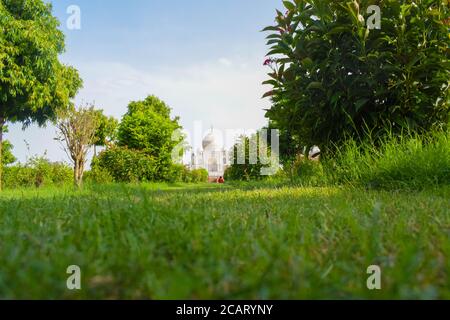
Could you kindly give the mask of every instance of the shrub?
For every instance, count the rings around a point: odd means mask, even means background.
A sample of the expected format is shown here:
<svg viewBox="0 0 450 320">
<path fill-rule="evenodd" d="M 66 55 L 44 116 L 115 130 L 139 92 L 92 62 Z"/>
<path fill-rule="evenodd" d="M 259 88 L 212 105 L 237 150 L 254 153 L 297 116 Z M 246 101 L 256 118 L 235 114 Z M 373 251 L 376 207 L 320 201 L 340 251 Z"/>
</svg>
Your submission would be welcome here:
<svg viewBox="0 0 450 320">
<path fill-rule="evenodd" d="M 182 165 L 173 165 L 170 171 L 169 177 L 166 179 L 170 182 L 178 182 L 193 183 L 197 183 L 208 182 L 208 177 L 209 175 L 207 170 L 203 169 L 199 169 L 189 170 L 186 166 Z"/>
<path fill-rule="evenodd" d="M 449 60 L 448 13 L 447 1 L 411 1 L 401 0 L 369 1 L 304 0 L 300 1 L 282 1 L 288 10 L 286 14 L 278 11 L 275 25 L 264 29 L 271 32 L 268 38 L 271 58 L 264 63 L 271 67 L 270 80 L 265 81 L 274 88 L 264 96 L 272 96 L 273 105 L 266 115 L 270 120 L 273 127 L 281 130 L 284 152 L 293 156 L 306 145 L 319 145 L 325 151 L 334 144 L 344 143 L 348 135 L 359 140 L 368 128 L 375 136 L 385 134 L 385 127 L 391 127 L 398 134 L 407 127 L 417 132 L 428 132 L 447 125 L 449 118 Z M 366 13 L 369 5 L 378 4 L 381 8 L 381 29 L 369 29 L 367 21 L 371 15 Z"/>
<path fill-rule="evenodd" d="M 110 183 L 114 181 L 114 179 L 108 170 L 99 166 L 97 158 L 94 158 L 91 164 L 91 170 L 87 171 L 84 175 L 84 179 L 85 183 L 96 184 L 105 184 Z"/>
<path fill-rule="evenodd" d="M 33 187 L 39 187 L 53 185 L 63 186 L 71 184 L 73 181 L 73 171 L 71 167 L 64 163 L 56 162 L 51 162 L 44 157 L 34 157 L 29 159 L 26 164 L 19 164 L 12 166 L 8 166 L 4 168 L 3 183 L 8 188 Z"/>
<path fill-rule="evenodd" d="M 89 180 L 98 183 L 105 183 L 110 182 L 110 179 L 117 182 L 149 182 L 153 181 L 180 182 L 207 182 L 208 178 L 208 172 L 203 169 L 193 170 L 191 171 L 183 165 L 177 165 L 173 164 L 168 167 L 161 168 L 162 165 L 145 152 L 116 146 L 105 150 L 98 156 L 92 166 L 92 170 L 88 174 Z"/>
<path fill-rule="evenodd" d="M 50 163 L 50 178 L 51 184 L 63 186 L 61 185 L 69 185 L 73 183 L 73 170 L 71 167 L 64 163 L 58 162 L 54 162 L 56 163 Z"/>
<path fill-rule="evenodd" d="M 171 183 L 178 182 L 189 182 L 191 181 L 186 181 L 186 177 L 189 175 L 189 171 L 184 165 L 176 164 L 172 165 L 166 178 L 168 182 L 173 182 Z"/>
<path fill-rule="evenodd" d="M 25 166 L 21 164 L 17 164 L 17 165 L 5 167 L 3 170 L 2 181 L 3 185 L 7 188 L 13 189 L 23 187 L 34 187 L 36 183 L 35 175 L 33 169 Z"/>
<path fill-rule="evenodd" d="M 206 169 L 195 169 L 191 171 L 190 171 L 188 176 L 190 181 L 185 181 L 188 182 L 201 183 L 208 182 L 209 173 L 208 172 Z"/>
<path fill-rule="evenodd" d="M 233 150 L 231 158 L 231 166 L 226 169 L 224 176 L 225 180 L 247 181 L 256 180 L 260 180 L 267 177 L 262 175 L 263 168 L 268 168 L 271 166 L 265 160 L 270 160 L 270 158 L 264 159 L 260 156 L 263 155 L 269 157 L 271 152 L 266 142 L 260 139 L 260 134 L 259 132 L 249 137 L 245 136 L 241 136 L 237 142 L 233 147 Z M 239 154 L 242 154 L 243 158 L 239 160 Z"/>
<path fill-rule="evenodd" d="M 137 150 L 128 149 L 127 147 L 113 147 L 103 151 L 97 158 L 99 168 L 106 171 L 116 182 L 137 182 L 154 181 L 159 180 L 157 174 L 158 169 L 157 164 L 153 157 L 150 156 L 144 152 Z"/>
<path fill-rule="evenodd" d="M 184 167 L 183 178 L 182 176 L 182 181 L 186 183 L 195 183 L 192 171 L 191 172 L 188 168 Z"/>
</svg>

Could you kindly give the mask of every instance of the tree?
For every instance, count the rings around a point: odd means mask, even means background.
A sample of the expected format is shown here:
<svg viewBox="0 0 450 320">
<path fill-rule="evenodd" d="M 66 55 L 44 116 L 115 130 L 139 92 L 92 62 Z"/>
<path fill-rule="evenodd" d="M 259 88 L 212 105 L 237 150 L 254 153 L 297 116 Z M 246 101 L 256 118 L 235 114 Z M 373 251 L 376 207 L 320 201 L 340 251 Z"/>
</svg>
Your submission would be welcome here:
<svg viewBox="0 0 450 320">
<path fill-rule="evenodd" d="M 231 156 L 231 166 L 226 169 L 225 176 L 225 180 L 236 180 L 247 181 L 261 179 L 267 177 L 262 174 L 262 169 L 271 167 L 272 164 L 270 155 L 271 151 L 265 140 L 261 138 L 261 132 L 259 132 L 249 137 L 244 135 L 238 138 L 232 149 Z"/>
<path fill-rule="evenodd" d="M 2 144 L 2 148 L 3 152 L 2 153 L 2 157 L 1 162 L 3 166 L 6 166 L 16 162 L 17 159 L 16 158 L 12 153 L 13 146 L 9 141 L 5 140 Z"/>
<path fill-rule="evenodd" d="M 437 127 L 445 127 L 449 119 L 449 78 L 450 74 L 448 26 L 444 22 L 448 15 L 448 7 L 443 1 L 427 0 L 344 1 L 328 0 L 283 1 L 287 13 L 277 12 L 276 24 L 264 29 L 272 33 L 268 36 L 268 45 L 272 46 L 265 64 L 271 68 L 270 79 L 264 82 L 274 88 L 264 96 L 272 97 L 273 105 L 265 114 L 270 120 L 270 126 L 279 129 L 282 135 L 281 140 L 288 143 L 284 150 L 292 157 L 305 147 L 317 145 L 326 150 L 348 138 L 364 138 L 368 131 L 374 139 L 381 137 L 388 129 L 395 134 L 407 129 L 418 132 L 425 132 Z M 381 29 L 371 29 L 368 22 L 373 22 L 370 5 L 379 5 L 381 9 Z"/>
<path fill-rule="evenodd" d="M 95 110 L 95 113 L 97 126 L 95 134 L 94 149 L 94 156 L 96 156 L 96 146 L 105 146 L 111 143 L 116 139 L 118 126 L 118 121 L 113 117 L 108 117 L 104 115 L 103 110 Z"/>
<path fill-rule="evenodd" d="M 128 107 L 128 111 L 121 120 L 118 131 L 118 145 L 143 152 L 150 156 L 156 161 L 158 170 L 156 174 L 156 179 L 163 180 L 169 174 L 172 163 L 172 150 L 181 142 L 182 138 L 178 139 L 172 139 L 176 130 L 181 129 L 178 116 L 172 119 L 170 115 L 171 110 L 165 103 L 154 96 L 149 96 L 143 101 L 131 102 Z"/>
<path fill-rule="evenodd" d="M 52 6 L 41 0 L 1 0 L 0 5 L 0 56 L 0 159 L 2 155 L 2 148 L 3 130 L 6 122 L 22 122 L 25 127 L 34 122 L 41 126 L 49 120 L 56 120 L 56 114 L 58 110 L 70 106 L 70 99 L 74 97 L 82 83 L 77 71 L 73 68 L 62 64 L 58 59 L 58 55 L 64 51 L 64 35 L 58 28 L 59 22 L 52 14 Z M 1 188 L 1 165 L 0 167 L 0 190 Z"/>
<path fill-rule="evenodd" d="M 2 150 L 2 156 L 1 161 L 2 167 L 12 164 L 17 161 L 16 157 L 13 155 L 12 151 L 14 147 L 8 140 L 4 140 L 3 139 L 1 148 Z M 3 131 L 4 133 L 8 132 L 8 130 L 7 126 L 4 126 Z"/>
<path fill-rule="evenodd" d="M 79 187 L 82 185 L 82 181 L 87 155 L 89 150 L 95 142 L 95 135 L 97 127 L 97 121 L 96 112 L 93 107 L 87 107 L 85 108 L 73 108 L 60 114 L 60 119 L 57 124 L 58 132 L 56 139 L 62 143 L 64 150 L 74 164 L 74 184 Z"/>
</svg>

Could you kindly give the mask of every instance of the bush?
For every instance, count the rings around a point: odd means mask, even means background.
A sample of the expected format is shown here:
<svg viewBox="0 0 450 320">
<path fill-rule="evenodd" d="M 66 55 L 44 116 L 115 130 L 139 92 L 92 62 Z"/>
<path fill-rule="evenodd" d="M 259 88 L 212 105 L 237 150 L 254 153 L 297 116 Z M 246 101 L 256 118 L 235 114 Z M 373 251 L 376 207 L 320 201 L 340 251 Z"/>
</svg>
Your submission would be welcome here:
<svg viewBox="0 0 450 320">
<path fill-rule="evenodd" d="M 157 165 L 153 158 L 144 152 L 136 150 L 129 149 L 126 147 L 113 147 L 105 150 L 98 156 L 97 163 L 98 168 L 106 172 L 117 182 L 139 182 L 154 181 L 158 180 L 156 174 L 158 170 Z"/>
<path fill-rule="evenodd" d="M 101 153 L 92 165 L 92 170 L 87 175 L 89 180 L 98 183 L 107 183 L 112 181 L 129 183 L 132 182 L 147 182 L 156 181 L 197 183 L 198 182 L 207 182 L 208 178 L 208 172 L 203 169 L 193 170 L 191 171 L 183 165 L 172 165 L 167 168 L 160 168 L 161 165 L 145 152 L 116 146 L 105 150 Z"/>
<path fill-rule="evenodd" d="M 270 119 L 272 127 L 281 130 L 284 152 L 293 156 L 306 145 L 320 145 L 324 152 L 334 144 L 344 143 L 348 136 L 358 139 L 364 136 L 366 128 L 375 136 L 385 134 L 385 127 L 392 127 L 397 135 L 406 127 L 422 134 L 447 125 L 449 118 L 449 67 L 448 6 L 445 1 L 412 1 L 400 0 L 368 1 L 305 0 L 301 1 L 282 1 L 288 10 L 286 14 L 277 11 L 276 24 L 264 30 L 272 32 L 268 37 L 271 58 L 264 63 L 271 67 L 270 79 L 264 83 L 273 86 L 273 90 L 264 95 L 272 97 L 273 105 L 266 115 Z M 368 7 L 377 3 L 381 8 L 381 30 L 368 28 L 371 14 L 366 14 Z"/>
<path fill-rule="evenodd" d="M 199 169 L 189 170 L 186 166 L 182 165 L 173 165 L 170 171 L 170 174 L 168 180 L 170 182 L 178 182 L 193 183 L 197 183 L 208 182 L 208 177 L 209 175 L 207 170 L 203 169 Z"/>
<path fill-rule="evenodd" d="M 56 162 L 51 162 L 44 157 L 33 157 L 24 164 L 20 164 L 12 166 L 8 166 L 3 169 L 3 183 L 6 188 L 35 187 L 39 187 L 53 185 L 61 186 L 68 185 L 73 183 L 73 171 L 71 167 L 64 163 Z"/>
<path fill-rule="evenodd" d="M 190 180 L 185 182 L 202 183 L 208 182 L 209 173 L 208 172 L 206 169 L 196 169 L 191 171 L 190 171 L 188 176 Z"/>
<path fill-rule="evenodd" d="M 191 181 L 186 181 L 186 177 L 190 174 L 187 168 L 183 165 L 177 165 L 179 164 L 175 165 L 172 165 L 170 169 L 167 177 L 167 181 L 172 183 L 179 182 L 189 182 Z"/>
<path fill-rule="evenodd" d="M 265 159 L 261 158 L 262 153 L 265 156 L 270 157 L 271 151 L 266 141 L 262 141 L 260 138 L 260 132 L 257 133 L 249 137 L 245 136 L 241 136 L 233 147 L 233 149 L 231 160 L 231 166 L 226 169 L 224 176 L 225 180 L 243 181 L 260 180 L 266 178 L 267 176 L 262 175 L 263 168 L 271 168 L 270 162 L 271 158 Z M 242 153 L 244 159 L 239 159 L 239 153 Z M 268 159 L 269 161 L 263 161 Z M 241 161 L 245 163 L 240 163 Z"/>
<path fill-rule="evenodd" d="M 91 170 L 85 172 L 84 177 L 84 182 L 90 184 L 104 184 L 111 183 L 115 180 L 114 179 L 110 173 L 105 169 L 100 166 L 99 166 L 97 158 L 94 158 L 91 164 Z"/>
<path fill-rule="evenodd" d="M 50 163 L 50 174 L 47 178 L 47 182 L 51 181 L 50 182 L 49 184 L 60 185 L 60 186 L 65 185 L 69 185 L 73 183 L 73 168 L 72 168 L 68 165 L 64 163 L 57 162 L 55 163 Z"/>
</svg>

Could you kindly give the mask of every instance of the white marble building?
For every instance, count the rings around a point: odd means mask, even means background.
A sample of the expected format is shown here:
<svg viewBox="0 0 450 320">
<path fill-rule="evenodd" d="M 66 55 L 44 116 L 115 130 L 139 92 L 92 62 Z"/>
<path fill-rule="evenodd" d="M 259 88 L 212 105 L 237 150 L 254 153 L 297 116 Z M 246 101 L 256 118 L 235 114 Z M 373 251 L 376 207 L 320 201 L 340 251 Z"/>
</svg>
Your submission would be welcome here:
<svg viewBox="0 0 450 320">
<path fill-rule="evenodd" d="M 224 173 L 230 162 L 229 158 L 228 153 L 217 141 L 218 140 L 213 129 L 204 137 L 202 143 L 202 148 L 191 154 L 190 167 L 192 169 L 198 169 L 202 168 L 207 170 L 210 178 L 216 178 L 223 177 Z"/>
</svg>

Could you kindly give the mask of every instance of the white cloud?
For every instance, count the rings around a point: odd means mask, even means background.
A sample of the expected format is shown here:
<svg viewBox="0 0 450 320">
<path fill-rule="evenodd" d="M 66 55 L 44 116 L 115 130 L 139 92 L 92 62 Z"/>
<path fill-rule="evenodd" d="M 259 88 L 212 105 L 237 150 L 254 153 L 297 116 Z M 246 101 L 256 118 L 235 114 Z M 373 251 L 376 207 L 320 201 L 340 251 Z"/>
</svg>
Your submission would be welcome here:
<svg viewBox="0 0 450 320">
<path fill-rule="evenodd" d="M 219 61 L 220 64 L 225 66 L 227 67 L 231 67 L 233 65 L 232 61 L 226 58 L 220 58 Z"/>
</svg>

